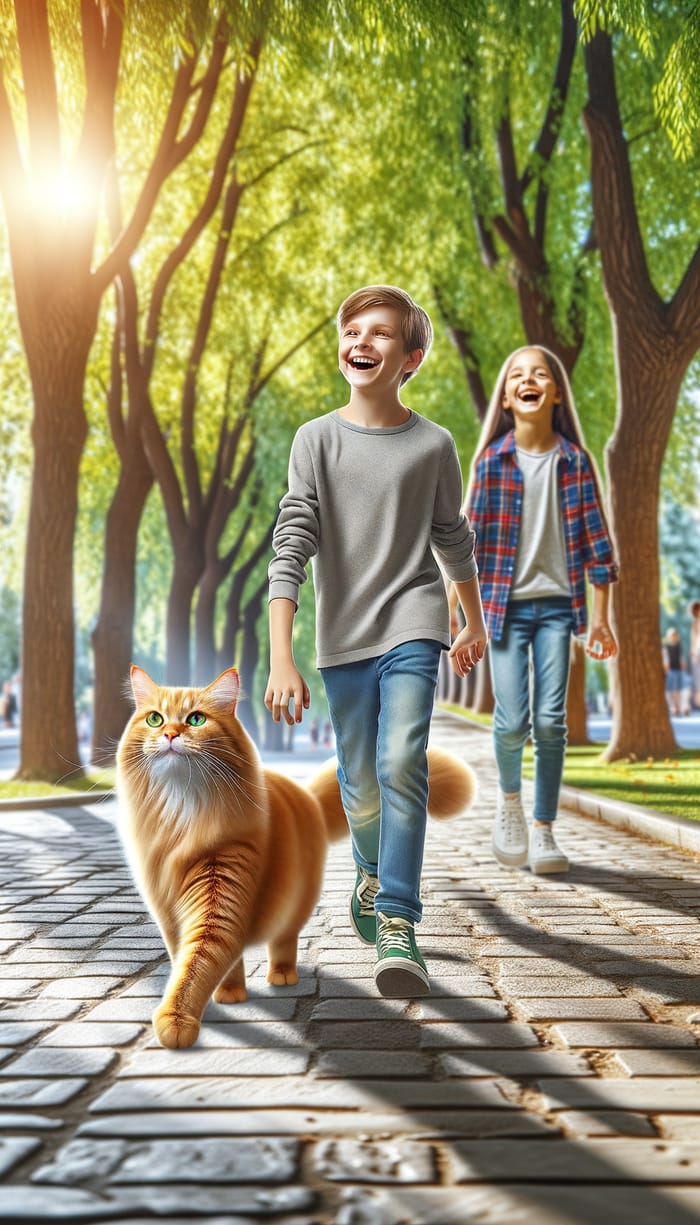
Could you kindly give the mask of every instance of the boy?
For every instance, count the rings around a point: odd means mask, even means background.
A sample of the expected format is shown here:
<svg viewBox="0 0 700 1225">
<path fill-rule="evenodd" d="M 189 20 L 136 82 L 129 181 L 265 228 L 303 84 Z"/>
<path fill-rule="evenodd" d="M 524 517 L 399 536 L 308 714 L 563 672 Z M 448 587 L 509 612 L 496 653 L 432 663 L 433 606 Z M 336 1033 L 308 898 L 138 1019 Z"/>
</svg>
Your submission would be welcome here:
<svg viewBox="0 0 700 1225">
<path fill-rule="evenodd" d="M 455 585 L 467 622 L 451 649 L 454 665 L 467 671 L 483 656 L 486 638 L 474 556 L 474 536 L 462 512 L 462 479 L 454 442 L 448 431 L 413 412 L 400 399 L 400 386 L 417 371 L 432 342 L 429 316 L 402 290 L 388 286 L 371 286 L 353 293 L 338 310 L 339 367 L 350 388 L 350 400 L 341 408 L 302 425 L 293 442 L 289 466 L 289 490 L 282 501 L 273 540 L 275 556 L 269 567 L 271 670 L 264 701 L 276 721 L 300 722 L 310 693 L 293 660 L 292 641 L 293 618 L 308 559 L 314 558 L 317 654 L 336 737 L 339 782 L 352 840 L 357 879 L 350 903 L 350 920 L 360 940 L 376 944 L 375 980 L 381 995 L 407 997 L 429 993 L 428 971 L 415 943 L 414 924 L 422 917 L 419 889 L 426 821 L 427 785 L 426 748 L 441 649 L 450 647 L 449 615 L 444 582 L 432 550 Z"/>
</svg>

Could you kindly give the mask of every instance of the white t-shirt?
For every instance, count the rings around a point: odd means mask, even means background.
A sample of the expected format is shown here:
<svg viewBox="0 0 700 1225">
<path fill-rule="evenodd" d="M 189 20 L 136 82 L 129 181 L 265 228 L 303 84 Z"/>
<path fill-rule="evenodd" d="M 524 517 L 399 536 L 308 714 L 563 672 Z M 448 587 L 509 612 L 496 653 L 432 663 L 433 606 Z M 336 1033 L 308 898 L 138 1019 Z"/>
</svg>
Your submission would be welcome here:
<svg viewBox="0 0 700 1225">
<path fill-rule="evenodd" d="M 545 453 L 530 453 L 516 446 L 517 461 L 523 476 L 523 500 L 510 599 L 520 600 L 571 595 L 567 564 L 559 491 L 558 470 L 558 445 Z"/>
</svg>

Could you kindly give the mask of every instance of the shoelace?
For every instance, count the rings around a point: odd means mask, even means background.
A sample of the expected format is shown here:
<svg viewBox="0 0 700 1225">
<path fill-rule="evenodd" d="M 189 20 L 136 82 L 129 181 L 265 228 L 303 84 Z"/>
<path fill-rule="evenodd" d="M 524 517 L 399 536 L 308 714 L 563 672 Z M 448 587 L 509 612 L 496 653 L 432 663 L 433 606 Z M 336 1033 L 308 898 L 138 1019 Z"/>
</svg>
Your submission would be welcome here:
<svg viewBox="0 0 700 1225">
<path fill-rule="evenodd" d="M 378 949 L 380 955 L 384 954 L 388 948 L 395 948 L 410 954 L 411 950 L 410 936 L 412 929 L 411 923 L 399 916 L 388 917 L 380 914 L 377 933 Z"/>
<path fill-rule="evenodd" d="M 520 810 L 520 804 L 516 801 L 511 801 L 504 799 L 503 803 L 502 816 L 504 827 L 505 843 L 519 843 L 522 838 L 522 820 Z"/>
<path fill-rule="evenodd" d="M 374 917 L 374 900 L 379 888 L 379 880 L 364 872 L 361 868 L 361 879 L 355 892 L 359 902 L 359 912 L 362 917 Z"/>
<path fill-rule="evenodd" d="M 554 839 L 552 830 L 549 825 L 535 825 L 533 828 L 533 839 L 536 845 L 539 850 L 557 852 L 559 848 L 557 846 Z"/>
</svg>

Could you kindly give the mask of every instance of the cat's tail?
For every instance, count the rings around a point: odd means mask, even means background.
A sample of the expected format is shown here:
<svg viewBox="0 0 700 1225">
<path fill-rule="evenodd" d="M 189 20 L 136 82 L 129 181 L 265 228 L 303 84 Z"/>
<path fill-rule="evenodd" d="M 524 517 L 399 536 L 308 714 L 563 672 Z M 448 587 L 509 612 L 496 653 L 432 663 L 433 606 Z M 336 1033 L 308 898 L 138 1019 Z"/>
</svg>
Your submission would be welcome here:
<svg viewBox="0 0 700 1225">
<path fill-rule="evenodd" d="M 463 760 L 442 749 L 431 747 L 428 751 L 428 781 L 429 785 L 428 808 L 428 816 L 438 819 L 445 819 L 458 815 L 471 805 L 475 798 L 477 790 L 477 782 L 475 772 Z"/>
<path fill-rule="evenodd" d="M 443 819 L 455 816 L 463 811 L 472 803 L 476 793 L 476 776 L 471 768 L 459 758 L 444 750 L 430 747 L 428 751 L 428 780 L 429 784 L 428 813 L 432 818 Z M 337 778 L 337 760 L 331 757 L 307 783 L 308 788 L 322 806 L 330 842 L 338 840 L 348 833 L 347 821 L 341 800 L 340 790 Z"/>
</svg>

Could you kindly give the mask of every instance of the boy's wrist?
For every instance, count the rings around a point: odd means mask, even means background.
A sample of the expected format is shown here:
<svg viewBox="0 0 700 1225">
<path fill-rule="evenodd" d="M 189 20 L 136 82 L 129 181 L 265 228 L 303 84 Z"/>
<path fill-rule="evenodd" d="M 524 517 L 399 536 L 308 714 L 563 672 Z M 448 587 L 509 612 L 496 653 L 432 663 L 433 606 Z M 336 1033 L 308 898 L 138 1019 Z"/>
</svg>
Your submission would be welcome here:
<svg viewBox="0 0 700 1225">
<path fill-rule="evenodd" d="M 271 652 L 270 659 L 272 667 L 296 666 L 292 651 L 282 650 Z"/>
<path fill-rule="evenodd" d="M 486 637 L 487 633 L 485 623 L 483 620 L 478 620 L 473 622 L 468 621 L 465 628 L 472 634 L 479 634 Z"/>
</svg>

